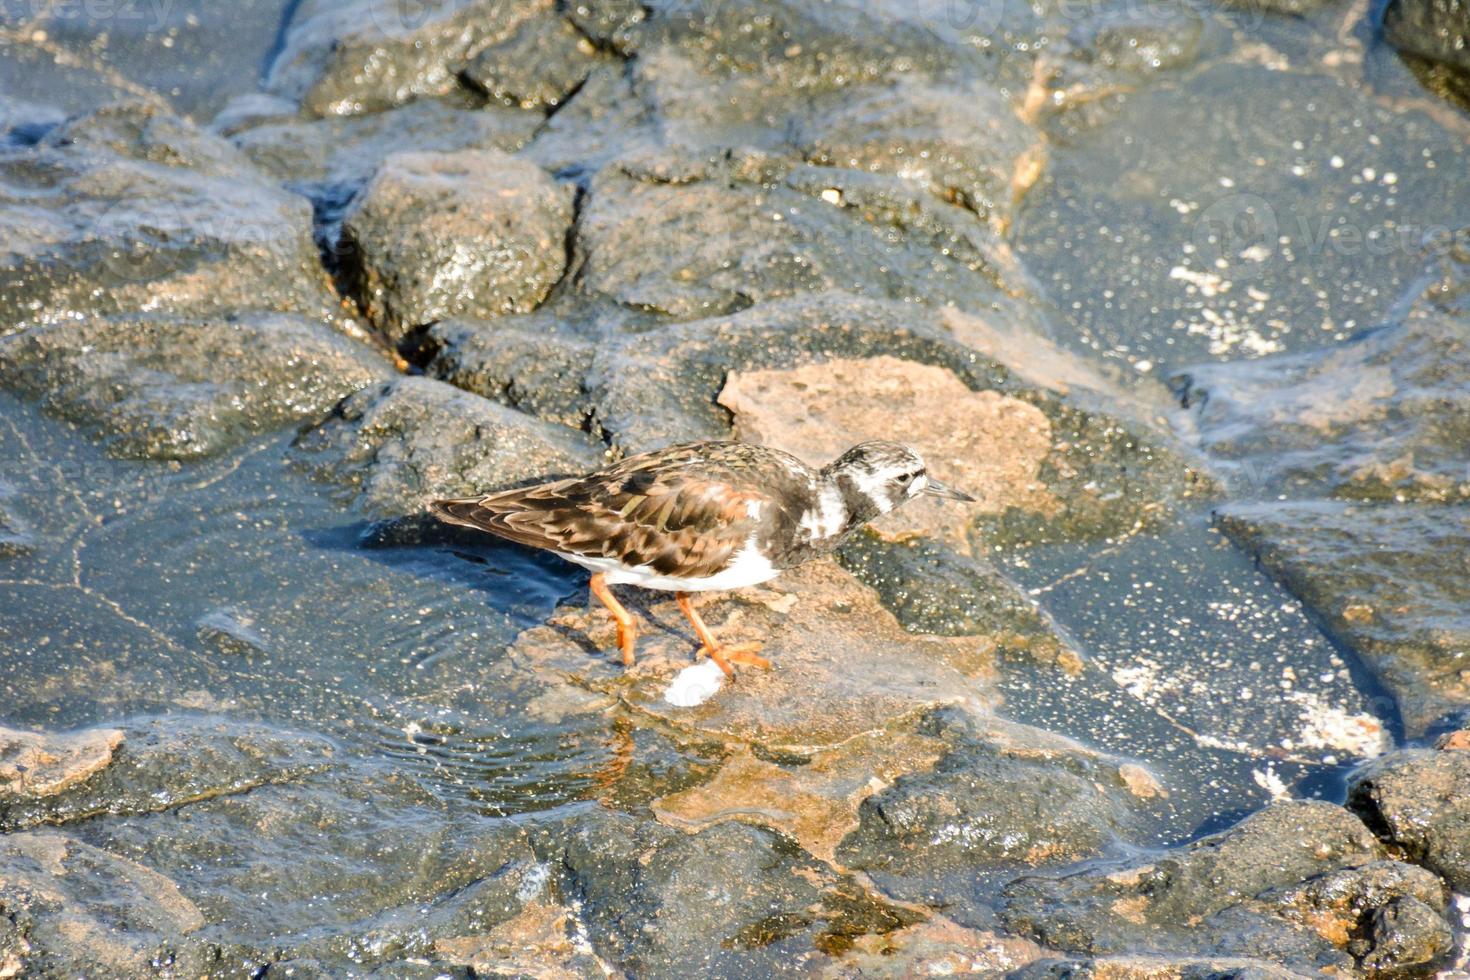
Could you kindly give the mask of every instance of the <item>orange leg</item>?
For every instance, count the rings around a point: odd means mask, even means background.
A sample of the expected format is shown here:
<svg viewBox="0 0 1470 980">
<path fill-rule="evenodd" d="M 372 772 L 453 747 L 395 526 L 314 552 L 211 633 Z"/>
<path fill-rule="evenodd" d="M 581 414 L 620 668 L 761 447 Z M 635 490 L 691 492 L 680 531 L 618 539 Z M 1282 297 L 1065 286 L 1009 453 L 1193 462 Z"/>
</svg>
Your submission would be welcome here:
<svg viewBox="0 0 1470 980">
<path fill-rule="evenodd" d="M 590 586 L 592 594 L 608 608 L 617 625 L 617 640 L 625 666 L 633 666 L 636 637 L 636 627 L 634 618 L 613 595 L 606 581 L 605 574 L 597 573 L 591 576 Z"/>
<path fill-rule="evenodd" d="M 762 645 L 758 642 L 740 644 L 726 648 L 721 645 L 693 607 L 688 593 L 676 592 L 676 600 L 681 611 L 691 623 L 702 645 L 700 652 L 708 655 L 730 679 L 734 679 L 734 672 L 730 661 L 768 669 L 770 662 L 756 654 Z"/>
</svg>

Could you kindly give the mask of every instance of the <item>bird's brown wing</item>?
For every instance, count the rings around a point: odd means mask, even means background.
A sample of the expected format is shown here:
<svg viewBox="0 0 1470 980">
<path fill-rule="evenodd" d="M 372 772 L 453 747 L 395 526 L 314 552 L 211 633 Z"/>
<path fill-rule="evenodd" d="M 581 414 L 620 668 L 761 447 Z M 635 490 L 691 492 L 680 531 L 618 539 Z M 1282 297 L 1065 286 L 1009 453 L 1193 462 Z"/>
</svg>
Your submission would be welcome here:
<svg viewBox="0 0 1470 980">
<path fill-rule="evenodd" d="M 477 528 L 524 545 L 581 556 L 613 559 L 629 566 L 649 566 L 659 574 L 698 577 L 716 574 L 749 541 L 758 521 L 751 514 L 751 503 L 766 502 L 762 494 L 710 475 L 690 472 L 667 457 L 642 466 L 637 459 L 599 474 L 478 497 L 438 500 L 430 503 L 430 511 L 449 522 Z"/>
</svg>

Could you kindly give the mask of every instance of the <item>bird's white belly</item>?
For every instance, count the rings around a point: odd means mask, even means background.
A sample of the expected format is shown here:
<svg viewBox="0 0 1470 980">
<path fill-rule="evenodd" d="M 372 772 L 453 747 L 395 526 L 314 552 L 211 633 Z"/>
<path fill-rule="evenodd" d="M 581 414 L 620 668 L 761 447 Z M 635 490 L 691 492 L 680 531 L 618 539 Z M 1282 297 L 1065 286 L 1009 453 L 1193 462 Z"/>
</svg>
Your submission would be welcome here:
<svg viewBox="0 0 1470 980">
<path fill-rule="evenodd" d="M 747 547 L 736 554 L 729 565 L 714 575 L 696 578 L 661 575 L 648 566 L 628 566 L 614 559 L 590 557 L 560 552 L 556 552 L 559 556 L 594 572 L 605 574 L 608 584 L 626 584 L 657 590 L 693 592 L 736 589 L 767 582 L 781 572 L 753 548 Z"/>
</svg>

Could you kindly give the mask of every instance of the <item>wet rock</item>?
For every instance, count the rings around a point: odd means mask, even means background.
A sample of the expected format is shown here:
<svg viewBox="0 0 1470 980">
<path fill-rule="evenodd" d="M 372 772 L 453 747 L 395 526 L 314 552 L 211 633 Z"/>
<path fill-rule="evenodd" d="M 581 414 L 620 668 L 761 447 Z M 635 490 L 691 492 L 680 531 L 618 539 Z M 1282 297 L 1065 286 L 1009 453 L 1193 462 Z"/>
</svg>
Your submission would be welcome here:
<svg viewBox="0 0 1470 980">
<path fill-rule="evenodd" d="M 1004 651 L 1042 662 L 1055 663 L 1072 673 L 1081 667 L 1076 653 L 1063 645 L 1034 602 L 984 558 L 960 553 L 930 539 L 915 536 L 889 541 L 877 532 L 867 528 L 846 542 L 837 554 L 842 566 L 879 593 L 884 604 L 909 631 L 949 636 L 986 634 L 997 639 Z"/>
<path fill-rule="evenodd" d="M 316 476 L 340 484 L 345 495 L 376 516 L 395 516 L 418 511 L 427 500 L 441 496 L 468 495 L 526 481 L 583 472 L 598 465 L 601 451 L 591 439 L 566 427 L 544 422 L 429 378 L 408 377 L 366 388 L 341 402 L 327 419 L 298 436 L 292 455 Z"/>
<path fill-rule="evenodd" d="M 565 237 L 572 220 L 573 189 L 558 185 L 538 167 L 494 149 L 449 153 L 398 153 L 389 157 L 343 219 L 343 244 L 358 300 L 372 321 L 397 341 L 421 325 L 455 316 L 488 317 L 533 309 L 560 278 L 566 263 Z"/>
<path fill-rule="evenodd" d="M 929 27 L 923 18 L 905 18 L 905 11 L 886 6 L 850 3 L 816 6 L 791 0 L 768 4 L 752 0 L 728 0 L 717 5 L 673 5 L 648 22 L 639 43 L 639 57 L 646 57 L 655 46 L 670 48 L 695 63 L 702 72 L 727 81 L 740 74 L 751 76 L 784 95 L 794 96 L 893 78 L 907 74 L 964 75 L 964 65 L 977 65 L 984 56 L 970 47 L 952 43 Z"/>
<path fill-rule="evenodd" d="M 686 155 L 657 153 L 605 169 L 594 180 L 578 226 L 579 284 L 589 294 L 605 296 L 627 307 L 685 320 L 734 312 L 756 303 L 811 292 L 840 289 L 865 297 L 984 310 L 1013 306 L 1004 249 L 974 215 L 932 199 L 895 178 L 825 168 L 790 171 L 789 165 L 754 162 L 711 165 Z M 846 207 L 840 202 L 852 194 L 865 194 L 871 200 Z M 819 195 L 834 186 L 841 194 L 836 203 Z"/>
<path fill-rule="evenodd" d="M 854 937 L 852 947 L 815 975 L 831 980 L 855 977 L 907 980 L 917 976 L 1009 976 L 1022 967 L 1040 958 L 1043 951 L 1028 940 L 994 931 L 970 929 L 938 915 L 919 923 L 887 933 Z"/>
<path fill-rule="evenodd" d="M 92 108 L 116 98 L 86 103 L 79 93 L 61 93 L 43 84 L 60 87 L 57 68 L 70 64 L 73 78 L 90 70 L 134 98 L 145 92 L 193 119 L 206 120 L 234 93 L 257 89 L 260 70 L 278 43 L 280 26 L 291 0 L 267 0 L 251 5 L 212 5 L 195 9 L 173 4 L 128 4 L 31 7 L 30 29 L 16 33 L 36 37 L 59 64 L 33 81 L 51 100 L 84 102 L 71 112 Z"/>
<path fill-rule="evenodd" d="M 226 656 L 249 656 L 270 653 L 270 644 L 256 629 L 249 615 L 233 608 L 220 608 L 201 616 L 196 622 L 196 635 L 200 642 Z"/>
<path fill-rule="evenodd" d="M 1470 8 L 1461 0 L 1394 0 L 1385 10 L 1383 20 L 1384 39 L 1403 54 L 1441 64 L 1458 75 L 1466 92 L 1470 94 Z"/>
<path fill-rule="evenodd" d="M 420 99 L 397 108 L 364 116 L 329 117 L 316 120 L 287 119 L 264 122 L 232 133 L 231 139 L 256 166 L 280 180 L 291 182 L 318 198 L 350 192 L 367 181 L 389 155 L 399 151 L 440 152 L 493 148 L 513 152 L 523 147 L 543 120 L 540 114 L 491 106 L 471 108 L 448 99 Z"/>
<path fill-rule="evenodd" d="M 682 977 L 691 975 L 800 975 L 818 952 L 842 952 L 860 936 L 888 933 L 914 923 L 920 916 L 871 896 L 854 881 L 838 875 L 777 833 L 736 823 L 724 823 L 696 834 L 685 834 L 605 811 L 587 811 L 539 845 L 546 857 L 566 867 L 572 886 L 585 900 L 588 933 L 596 950 L 634 976 Z"/>
<path fill-rule="evenodd" d="M 511 35 L 480 50 L 463 70 L 463 78 L 477 90 L 506 104 L 526 108 L 552 109 L 562 104 L 585 80 L 590 72 L 602 61 L 594 44 L 567 20 L 554 16 L 541 16 L 520 22 Z"/>
<path fill-rule="evenodd" d="M 1346 949 L 1370 975 L 1422 971 L 1441 959 L 1453 948 L 1453 936 L 1445 917 L 1448 896 L 1444 883 L 1424 869 L 1392 861 L 1378 861 L 1357 867 L 1328 872 L 1261 897 L 1262 903 L 1284 918 L 1313 931 L 1332 944 Z"/>
<path fill-rule="evenodd" d="M 287 314 L 249 313 L 188 318 L 152 314 L 112 317 L 90 316 L 42 325 L 0 339 L 0 371 L 8 388 L 41 401 L 49 411 L 76 422 L 101 428 L 114 454 L 159 459 L 195 459 L 216 454 L 259 432 L 318 417 L 348 393 L 394 373 L 386 360 L 366 345 L 346 337 L 321 322 Z"/>
<path fill-rule="evenodd" d="M 573 911 L 564 904 L 538 900 L 529 903 L 514 917 L 483 933 L 439 938 L 433 946 L 437 973 L 444 963 L 470 968 L 473 977 L 540 977 L 549 980 L 575 980 L 579 977 L 612 974 L 614 968 L 593 951 L 579 933 L 581 926 Z"/>
<path fill-rule="evenodd" d="M 108 70 L 94 59 L 77 57 L 75 53 L 36 37 L 34 32 L 13 30 L 7 39 L 4 58 L 0 58 L 0 89 L 6 93 L 5 106 L 0 112 L 0 131 L 4 132 L 6 143 L 20 146 L 31 145 L 69 117 L 94 111 L 100 107 L 121 101 L 148 101 L 161 109 L 169 110 L 162 97 Z"/>
<path fill-rule="evenodd" d="M 0 970 L 7 976 L 156 975 L 161 963 L 188 975 L 207 975 L 213 958 L 209 947 L 197 935 L 205 921 L 199 909 L 168 878 L 136 863 L 57 832 L 0 834 L 0 934 Z"/>
<path fill-rule="evenodd" d="M 1465 617 L 1470 566 L 1470 511 L 1463 507 L 1416 507 L 1322 503 L 1229 506 L 1218 515 L 1218 522 L 1232 540 L 1256 557 L 1268 570 L 1324 620 L 1331 632 L 1363 659 L 1394 697 L 1409 734 L 1415 737 L 1442 720 L 1463 717 L 1470 697 L 1470 624 Z"/>
<path fill-rule="evenodd" d="M 1296 972 L 1262 960 L 1221 957 L 1201 958 L 1134 955 L 1121 955 L 1079 959 L 1045 959 L 1008 975 L 1013 980 L 1304 980 L 1309 974 Z"/>
<path fill-rule="evenodd" d="M 338 316 L 311 236 L 311 209 L 307 202 L 264 179 L 230 144 L 152 106 L 129 103 L 108 107 L 52 130 L 37 146 L 0 154 L 0 219 L 5 245 L 0 255 L 0 333 L 11 333 L 25 324 L 157 309 L 176 315 L 223 313 L 243 309 L 297 312 L 319 317 Z"/>
<path fill-rule="evenodd" d="M 1007 925 L 1054 948 L 1092 953 L 1155 951 L 1171 954 L 1261 957 L 1307 973 L 1331 966 L 1351 968 L 1353 961 L 1336 943 L 1292 925 L 1251 900 L 1275 889 L 1289 888 L 1315 875 L 1365 864 L 1383 857 L 1382 848 L 1360 821 L 1342 808 L 1319 802 L 1293 801 L 1275 803 L 1227 831 L 1164 854 L 1150 862 L 1129 866 L 1100 866 L 1059 878 L 1023 877 L 1005 887 Z"/>
<path fill-rule="evenodd" d="M 600 45 L 623 52 L 632 42 L 633 34 L 650 11 L 640 0 L 574 0 L 566 6 L 566 15 L 581 32 Z"/>
<path fill-rule="evenodd" d="M 1069 35 L 1074 57 L 1109 70 L 1138 75 L 1182 69 L 1194 64 L 1200 54 L 1204 23 L 1197 12 L 1182 4 L 1178 10 L 1151 9 L 1146 11 L 1125 11 L 1104 13 L 1076 27 Z"/>
<path fill-rule="evenodd" d="M 53 796 L 88 778 L 109 764 L 123 739 L 123 732 L 116 729 L 96 729 L 67 734 L 51 735 L 0 727 L 0 800 L 18 798 L 39 798 Z"/>
<path fill-rule="evenodd" d="M 379 111 L 423 97 L 443 95 L 457 87 L 457 75 L 477 51 L 511 37 L 522 23 L 546 16 L 554 8 L 551 0 L 518 3 L 507 0 L 439 0 L 423 5 L 405 5 L 389 0 L 355 0 L 347 4 L 328 0 L 308 0 L 294 9 L 282 49 L 266 80 L 271 91 L 300 101 L 305 112 L 318 116 L 354 114 Z"/>
<path fill-rule="evenodd" d="M 425 368 L 428 375 L 541 418 L 579 429 L 586 427 L 593 410 L 585 382 L 593 367 L 596 345 L 562 328 L 559 317 L 539 311 L 526 316 L 504 316 L 492 321 L 454 320 L 437 323 L 428 330 L 425 345 L 433 352 Z"/>
<path fill-rule="evenodd" d="M 1097 856 L 1136 834 L 1139 822 L 1130 808 L 1130 795 L 1115 765 L 1074 752 L 978 739 L 947 754 L 930 771 L 903 776 L 890 787 L 868 798 L 862 805 L 859 828 L 843 841 L 837 856 L 846 866 L 911 876 L 938 876 L 1007 867 L 1029 867 L 1072 862 Z"/>
<path fill-rule="evenodd" d="M 935 706 L 959 703 L 983 709 L 988 697 L 994 644 L 986 637 L 927 637 L 906 633 L 873 593 L 831 562 L 817 561 L 792 569 L 763 589 L 696 597 L 695 606 L 717 636 L 727 645 L 759 639 L 772 670 L 744 669 L 737 682 L 695 706 L 679 706 L 664 697 L 677 672 L 693 664 L 695 647 L 671 598 L 631 593 L 628 598 L 647 625 L 639 639 L 637 664 L 625 669 L 615 654 L 598 653 L 613 646 L 612 627 L 606 613 L 563 610 L 549 624 L 524 631 L 509 651 L 510 669 L 542 678 L 559 677 L 576 689 L 590 690 L 700 737 L 757 746 L 776 754 L 808 755 L 840 745 L 866 733 L 909 728 Z"/>
<path fill-rule="evenodd" d="M 13 512 L 6 502 L 7 498 L 14 496 L 14 488 L 0 479 L 0 559 L 13 558 L 30 553 L 34 548 L 35 542 L 24 519 Z"/>
<path fill-rule="evenodd" d="M 258 786 L 249 792 L 208 797 L 170 814 L 149 813 L 91 821 L 78 829 L 89 841 L 166 873 L 194 898 L 209 923 L 226 923 L 244 974 L 278 959 L 313 961 L 325 976 L 356 973 L 408 959 L 432 957 L 437 939 L 485 933 L 518 914 L 539 895 L 548 877 L 520 829 L 436 798 L 399 766 L 376 767 L 345 759 L 334 768 L 290 781 Z"/>
<path fill-rule="evenodd" d="M 1045 155 L 1034 131 L 1020 122 L 1006 99 L 989 86 L 938 87 L 904 78 L 888 87 L 854 90 L 838 105 L 817 110 L 803 128 L 801 143 L 808 160 L 819 165 L 893 174 L 928 186 L 935 194 L 1003 225 L 1009 221 L 1013 204 L 1039 175 Z"/>
<path fill-rule="evenodd" d="M 628 152 L 634 146 L 659 144 L 661 140 L 656 113 L 639 97 L 623 64 L 595 67 L 572 99 L 547 120 L 522 155 L 550 172 L 569 175 L 592 175 L 608 162 Z"/>
<path fill-rule="evenodd" d="M 205 799 L 247 791 L 276 782 L 290 781 L 324 766 L 333 753 L 328 738 L 217 718 L 182 716 L 131 721 L 116 729 L 89 729 L 67 735 L 43 736 L 8 731 L 1 736 L 10 747 L 0 764 L 13 773 L 9 794 L 0 790 L 0 831 L 9 832 L 38 826 L 74 823 L 104 815 L 162 812 Z"/>
<path fill-rule="evenodd" d="M 1470 890 L 1470 776 L 1470 753 L 1452 750 L 1404 750 L 1373 761 L 1354 775 L 1350 781 L 1348 806 L 1360 815 L 1380 836 L 1400 848 L 1413 861 L 1442 876 L 1458 891 Z"/>
<path fill-rule="evenodd" d="M 1463 447 L 1470 438 L 1470 397 L 1459 382 L 1470 369 L 1470 347 L 1462 321 L 1428 310 L 1336 348 L 1190 369 L 1181 379 L 1184 401 L 1191 409 L 1200 444 L 1246 489 L 1255 494 L 1321 495 L 1352 499 L 1441 502 L 1470 499 L 1470 482 L 1464 468 Z"/>
<path fill-rule="evenodd" d="M 1413 897 L 1400 897 L 1373 912 L 1369 933 L 1370 951 L 1361 958 L 1364 969 L 1371 974 L 1395 976 L 1406 973 L 1427 972 L 1446 960 L 1455 947 L 1455 935 L 1441 912 Z"/>
<path fill-rule="evenodd" d="M 665 824 L 692 832 L 730 821 L 767 826 L 796 840 L 808 853 L 831 864 L 837 864 L 836 846 L 851 832 L 858 829 L 860 806 L 878 787 L 905 773 L 927 769 L 944 749 L 940 740 L 920 732 L 891 731 L 876 735 L 860 735 L 847 742 L 795 759 L 789 756 L 765 759 L 746 747 L 737 748 L 708 781 L 653 800 L 652 811 Z"/>
</svg>

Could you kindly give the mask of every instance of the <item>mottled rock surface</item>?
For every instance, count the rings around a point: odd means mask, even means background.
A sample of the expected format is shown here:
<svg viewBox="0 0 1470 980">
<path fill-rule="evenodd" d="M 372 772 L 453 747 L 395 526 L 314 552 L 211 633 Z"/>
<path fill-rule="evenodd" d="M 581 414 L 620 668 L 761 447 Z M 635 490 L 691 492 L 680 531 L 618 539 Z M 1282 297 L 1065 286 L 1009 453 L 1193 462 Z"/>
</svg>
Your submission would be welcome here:
<svg viewBox="0 0 1470 980">
<path fill-rule="evenodd" d="M 531 311 L 560 278 L 566 264 L 565 237 L 572 218 L 573 189 L 559 185 L 536 166 L 496 150 L 468 150 L 451 153 L 400 153 L 389 156 L 343 218 L 343 252 L 358 301 L 370 319 L 396 341 L 423 325 L 454 316 L 487 316 Z"/>
<path fill-rule="evenodd" d="M 443 95 L 457 86 L 456 76 L 476 51 L 511 37 L 523 23 L 550 14 L 551 0 L 527 3 L 504 0 L 438 0 L 422 5 L 403 5 L 390 0 L 353 0 L 348 4 L 329 0 L 309 0 L 295 8 L 284 36 L 284 45 L 271 70 L 267 85 L 275 92 L 297 100 L 313 115 L 346 115 L 384 110 L 424 96 Z"/>
<path fill-rule="evenodd" d="M 1383 969 L 1426 966 L 1394 926 L 1411 918 L 1408 908 L 1422 905 L 1432 913 L 1413 930 L 1420 950 L 1429 949 L 1431 962 L 1447 951 L 1442 894 L 1433 879 L 1405 866 L 1382 865 L 1383 848 L 1364 824 L 1343 808 L 1320 802 L 1278 802 L 1228 830 L 1141 864 L 1097 867 L 1058 878 L 1023 877 L 1006 886 L 1006 921 L 1013 927 L 1055 948 L 1092 953 L 1143 951 L 1266 958 L 1303 973 L 1354 968 L 1359 961 L 1381 964 Z"/>
<path fill-rule="evenodd" d="M 1470 697 L 1470 623 L 1466 617 L 1470 571 L 1470 509 L 1462 507 L 1311 503 L 1236 505 L 1221 511 L 1218 520 L 1225 531 L 1325 621 L 1330 630 L 1363 659 L 1394 697 L 1408 731 L 1417 736 L 1436 724 L 1464 717 Z"/>
<path fill-rule="evenodd" d="M 425 372 L 453 385 L 548 420 L 576 428 L 588 426 L 593 408 L 586 386 L 596 352 L 596 345 L 564 327 L 555 314 L 543 310 L 526 316 L 500 316 L 493 321 L 450 320 L 432 325 L 424 342 L 431 352 Z"/>
<path fill-rule="evenodd" d="M 134 102 L 111 106 L 52 129 L 37 146 L 0 152 L 0 225 L 5 246 L 0 254 L 0 333 L 11 333 L 29 323 L 158 309 L 174 314 L 220 314 L 249 309 L 297 312 L 319 317 L 338 314 L 312 240 L 311 206 L 303 199 L 283 190 L 254 169 L 234 147 L 153 106 Z"/>
<path fill-rule="evenodd" d="M 212 952 L 196 935 L 206 921 L 198 908 L 171 880 L 144 866 L 55 831 L 0 834 L 0 913 L 0 969 L 8 975 L 52 976 L 95 975 L 133 976 L 154 974 L 162 961 L 193 975 L 209 972 Z"/>
<path fill-rule="evenodd" d="M 0 798 L 4 798 L 7 806 L 17 798 L 40 798 L 51 797 L 88 778 L 111 762 L 114 753 L 123 740 L 123 733 L 116 729 L 99 729 L 59 735 L 0 728 Z"/>
<path fill-rule="evenodd" d="M 277 782 L 287 782 L 326 766 L 333 755 L 331 741 L 319 735 L 278 731 L 268 726 L 244 724 L 225 718 L 199 717 L 172 719 L 136 719 L 116 729 L 90 729 L 63 735 L 43 736 L 20 733 L 4 736 L 16 752 L 6 751 L 3 765 L 15 774 L 8 793 L 0 794 L 0 831 L 11 832 L 43 825 L 56 826 L 79 823 L 104 815 L 163 812 L 217 796 L 243 792 Z"/>
<path fill-rule="evenodd" d="M 1458 501 L 1470 497 L 1463 448 L 1470 438 L 1470 400 L 1461 381 L 1470 369 L 1470 349 L 1464 322 L 1440 313 L 1424 312 L 1339 347 L 1263 359 L 1192 368 L 1182 379 L 1184 401 L 1191 408 L 1201 447 L 1221 462 L 1243 491 L 1253 494 L 1315 495 L 1364 500 Z"/>
<path fill-rule="evenodd" d="M 1408 750 L 1388 755 L 1355 773 L 1350 784 L 1348 805 L 1385 839 L 1403 849 L 1408 856 L 1441 876 L 1458 891 L 1470 890 L 1470 801 L 1470 754 L 1462 750 Z"/>
<path fill-rule="evenodd" d="M 47 409 L 69 420 L 101 429 L 112 453 L 157 459 L 193 459 L 218 454 L 265 430 L 322 417 L 343 396 L 394 373 L 388 361 L 366 344 L 339 333 L 322 322 L 288 314 L 248 313 L 187 318 L 156 314 L 71 319 L 35 326 L 0 340 L 0 370 L 7 388 L 40 400 Z"/>
<path fill-rule="evenodd" d="M 593 441 L 568 428 L 544 422 L 434 380 L 410 377 L 368 387 L 342 401 L 330 416 L 295 440 L 294 457 L 316 476 L 340 484 L 343 494 L 374 516 L 396 516 L 418 511 L 430 498 L 486 492 L 516 483 L 581 472 L 596 466 L 600 455 Z"/>
</svg>

